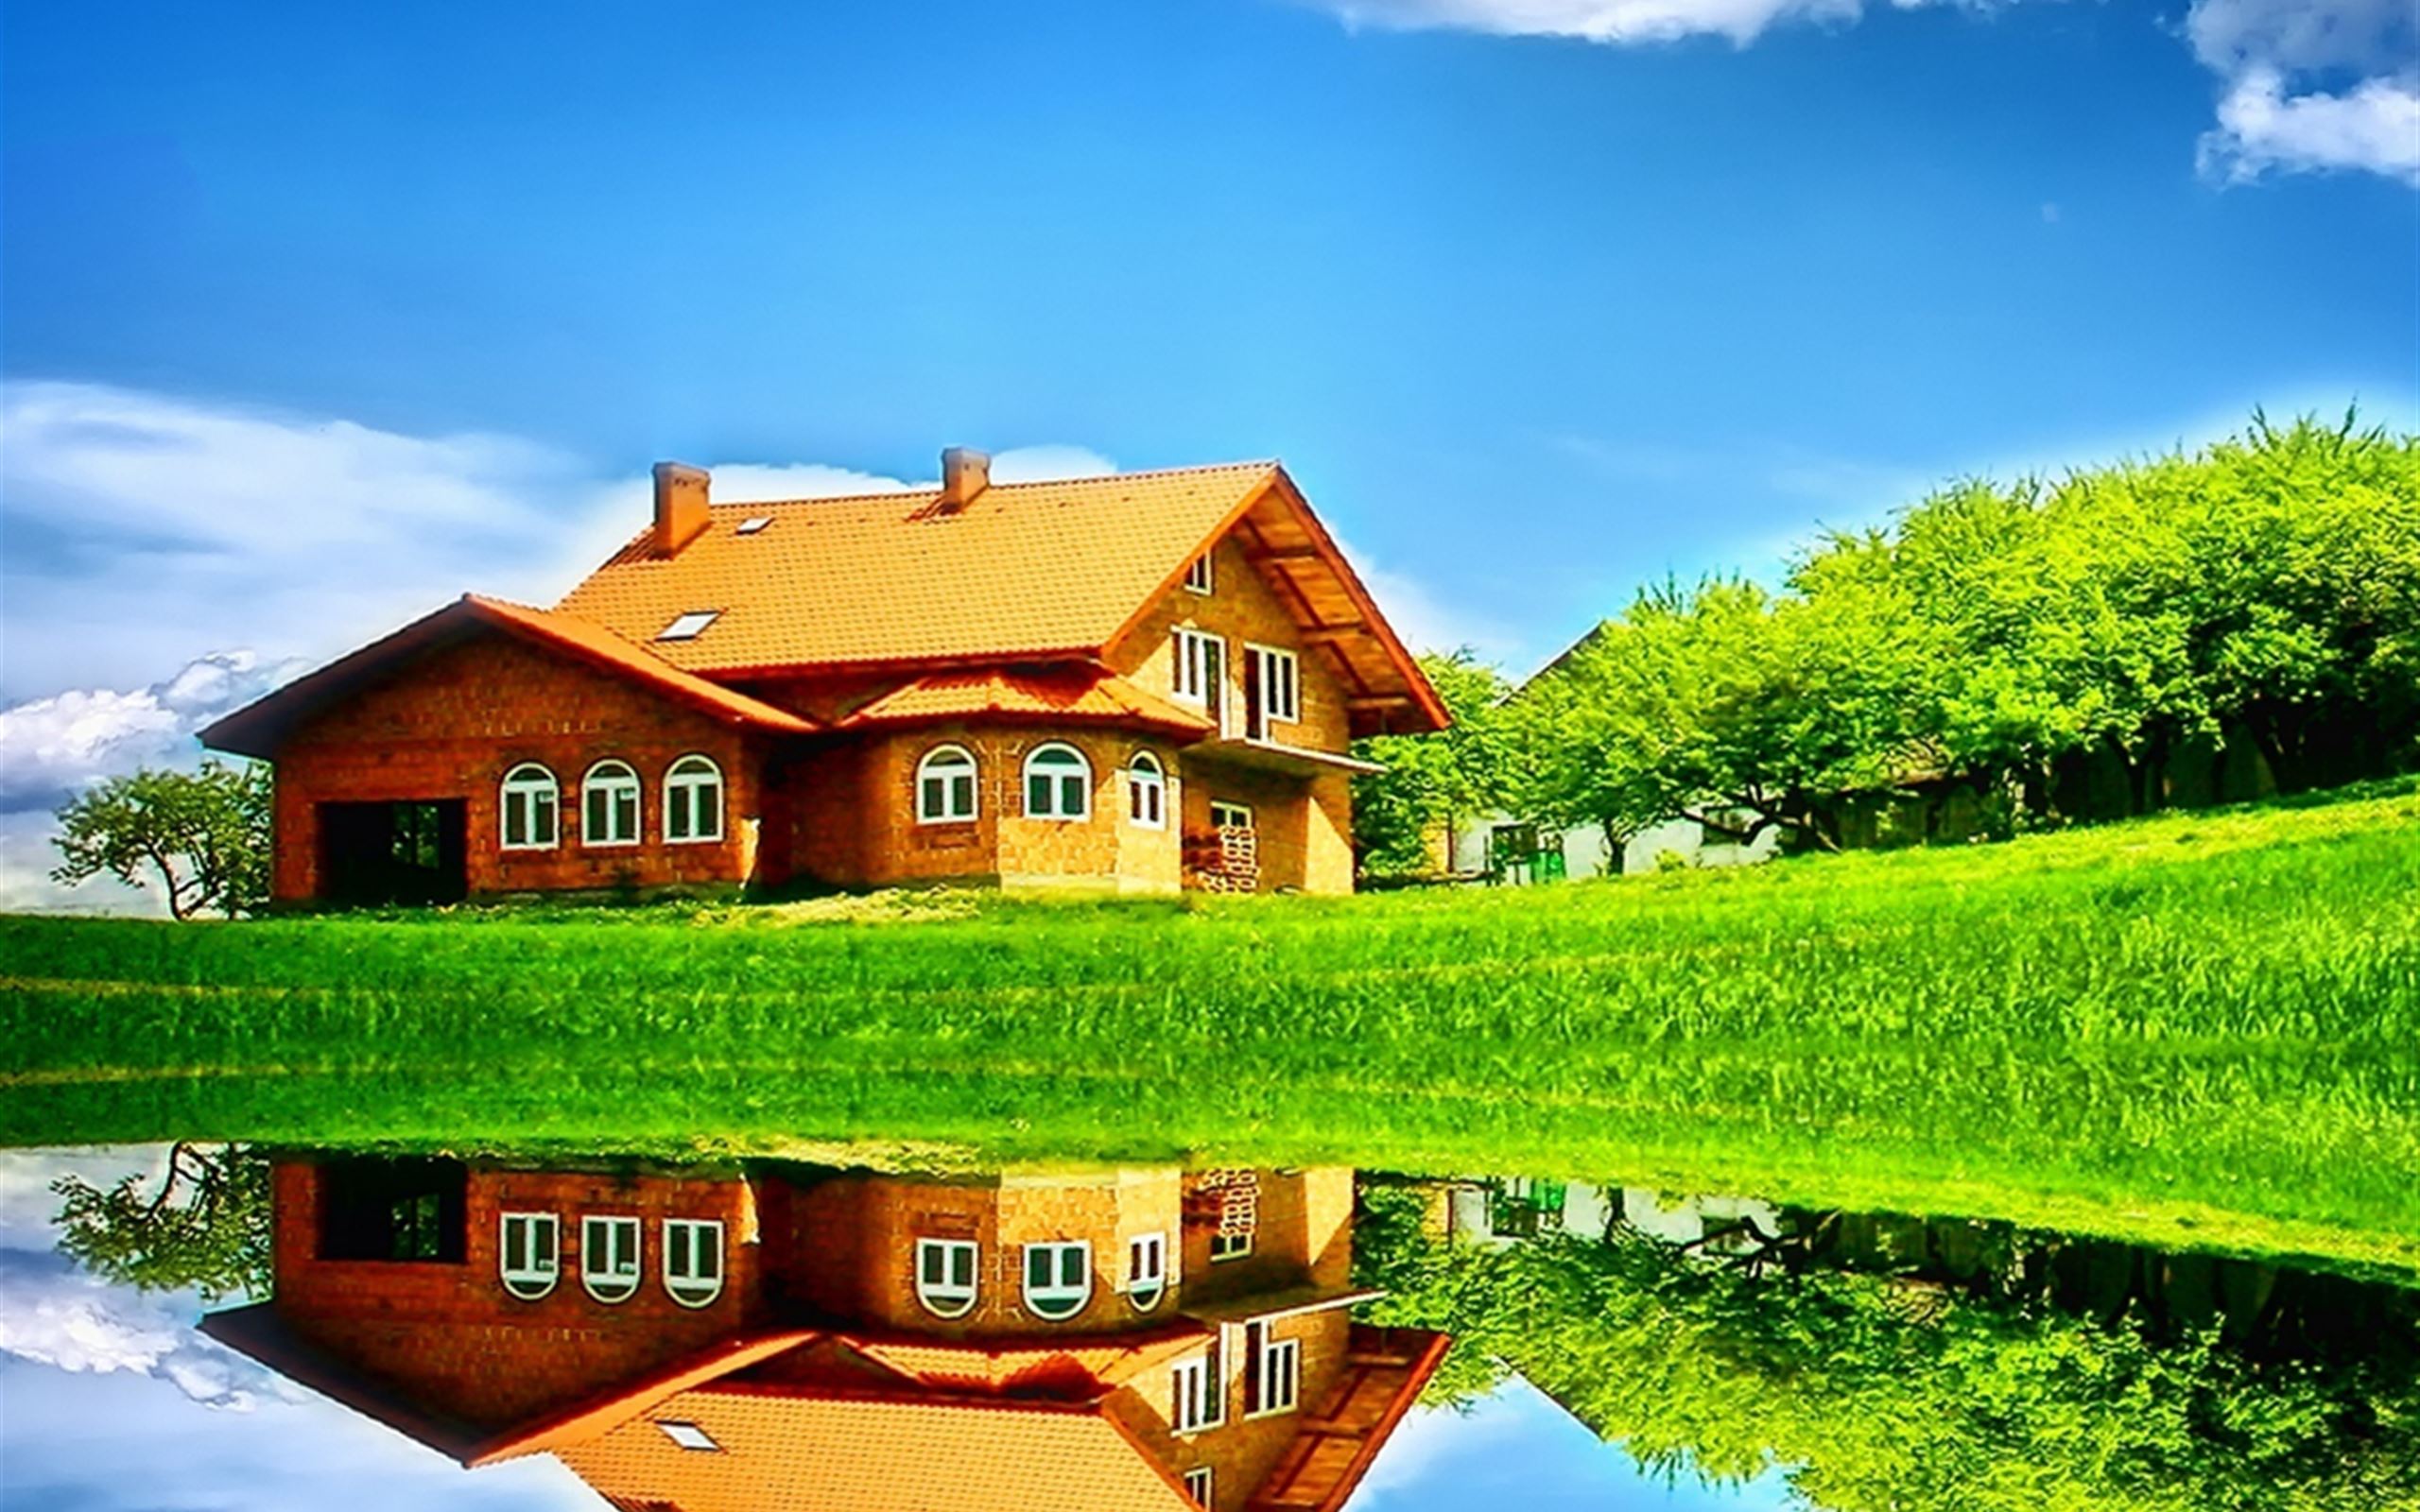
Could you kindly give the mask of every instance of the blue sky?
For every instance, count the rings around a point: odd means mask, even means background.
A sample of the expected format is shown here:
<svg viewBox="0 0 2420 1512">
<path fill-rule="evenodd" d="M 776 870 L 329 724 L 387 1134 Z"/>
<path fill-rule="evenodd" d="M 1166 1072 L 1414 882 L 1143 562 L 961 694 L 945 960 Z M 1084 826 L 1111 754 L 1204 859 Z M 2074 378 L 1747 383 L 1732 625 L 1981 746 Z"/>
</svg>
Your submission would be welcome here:
<svg viewBox="0 0 2420 1512">
<path fill-rule="evenodd" d="M 0 1152 L 0 1502 L 23 1512 L 312 1512 L 340 1504 L 355 1512 L 413 1512 L 436 1505 L 479 1512 L 589 1512 L 599 1502 L 551 1459 L 520 1460 L 469 1475 L 450 1461 L 220 1347 L 193 1329 L 201 1305 L 190 1296 L 148 1297 L 81 1275 L 55 1252 L 48 1182 L 70 1172 L 104 1187 L 131 1171 L 156 1179 L 165 1149 L 135 1146 L 107 1150 Z M 1543 1396 L 1517 1381 L 1466 1411 L 1418 1411 L 1397 1431 L 1353 1501 L 1351 1512 L 1454 1512 L 1517 1490 L 1528 1512 L 1772 1512 L 1791 1504 L 1777 1473 L 1746 1486 L 1708 1487 L 1649 1477 L 1618 1447 L 1603 1444 Z"/>
<path fill-rule="evenodd" d="M 36 814 L 79 781 L 176 749 L 206 713 L 470 587 L 548 599 L 637 517 L 645 465 L 668 455 L 717 466 L 719 489 L 807 491 L 842 472 L 928 478 L 944 443 L 1026 449 L 1033 470 L 1283 456 L 1416 640 L 1464 643 L 1524 671 L 1666 572 L 1772 568 L 1817 524 L 1870 521 L 1953 472 L 2061 464 L 2207 438 L 2249 413 L 2363 404 L 2377 421 L 2420 428 L 2420 54 L 2407 0 L 2048 0 L 1871 6 L 1849 0 L 1102 0 L 1041 6 L 7 6 L 0 352 L 0 812 Z M 0 891 L 19 902 L 30 821 L 9 818 Z"/>
</svg>

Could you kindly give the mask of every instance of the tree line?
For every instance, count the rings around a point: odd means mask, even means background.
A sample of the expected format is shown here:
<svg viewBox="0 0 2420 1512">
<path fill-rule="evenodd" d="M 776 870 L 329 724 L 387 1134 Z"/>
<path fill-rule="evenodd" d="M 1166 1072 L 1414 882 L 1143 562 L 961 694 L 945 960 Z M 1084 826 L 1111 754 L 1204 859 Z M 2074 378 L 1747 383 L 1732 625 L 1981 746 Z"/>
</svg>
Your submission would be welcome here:
<svg viewBox="0 0 2420 1512">
<path fill-rule="evenodd" d="M 1776 829 L 1790 849 L 2004 835 L 2019 830 L 2331 786 L 2420 768 L 2420 438 L 2364 425 L 2353 412 L 2335 424 L 2306 417 L 2281 427 L 2256 412 L 2244 433 L 2193 451 L 2013 482 L 1960 479 L 1871 529 L 1829 532 L 1792 563 L 1776 589 L 1734 576 L 1652 585 L 1520 689 L 1465 652 L 1426 662 L 1458 723 L 1443 735 L 1372 739 L 1363 752 L 1391 770 L 1362 783 L 1356 828 L 1366 870 L 1380 874 L 1429 866 L 1437 826 L 1494 812 L 1561 829 L 1598 826 L 1616 841 L 1675 817 L 1698 820 L 1711 835 L 1746 843 Z"/>
</svg>

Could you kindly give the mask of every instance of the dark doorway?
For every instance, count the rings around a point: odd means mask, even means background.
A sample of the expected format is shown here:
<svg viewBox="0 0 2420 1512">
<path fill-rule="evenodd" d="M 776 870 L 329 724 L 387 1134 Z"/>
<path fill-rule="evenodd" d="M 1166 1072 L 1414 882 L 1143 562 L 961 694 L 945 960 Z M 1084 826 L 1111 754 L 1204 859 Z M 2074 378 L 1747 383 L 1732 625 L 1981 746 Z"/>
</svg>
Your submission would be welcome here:
<svg viewBox="0 0 2420 1512">
<path fill-rule="evenodd" d="M 435 903 L 459 901 L 467 895 L 466 803 L 459 799 L 356 803 L 324 803 L 319 806 L 321 899 L 345 903 Z"/>
<path fill-rule="evenodd" d="M 327 1161 L 319 1170 L 320 1232 L 319 1253 L 322 1260 L 462 1263 L 465 1252 L 467 1169 L 458 1160 L 416 1158 L 351 1158 Z"/>
</svg>

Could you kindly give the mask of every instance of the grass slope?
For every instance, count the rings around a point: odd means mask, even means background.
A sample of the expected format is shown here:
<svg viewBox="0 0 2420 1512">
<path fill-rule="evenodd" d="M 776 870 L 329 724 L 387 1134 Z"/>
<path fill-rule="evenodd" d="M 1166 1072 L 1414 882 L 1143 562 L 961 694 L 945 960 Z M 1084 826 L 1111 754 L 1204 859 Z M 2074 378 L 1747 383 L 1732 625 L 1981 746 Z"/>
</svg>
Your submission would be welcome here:
<svg viewBox="0 0 2420 1512">
<path fill-rule="evenodd" d="M 1759 1193 L 1812 1202 L 1987 1215 L 2162 1243 L 2203 1242 L 2420 1268 L 2420 799 L 2409 790 L 2332 804 L 2206 813 L 1976 848 L 1879 854 L 1514 891 L 1075 905 L 939 901 L 955 918 L 869 926 L 864 907 L 291 919 L 231 925 L 20 918 L 0 919 L 1 1144 L 183 1137 L 514 1148 L 769 1149 L 856 1136 L 996 1160 L 1208 1153 L 1281 1163 L 1331 1160 L 1418 1171 L 1514 1170 Z"/>
</svg>

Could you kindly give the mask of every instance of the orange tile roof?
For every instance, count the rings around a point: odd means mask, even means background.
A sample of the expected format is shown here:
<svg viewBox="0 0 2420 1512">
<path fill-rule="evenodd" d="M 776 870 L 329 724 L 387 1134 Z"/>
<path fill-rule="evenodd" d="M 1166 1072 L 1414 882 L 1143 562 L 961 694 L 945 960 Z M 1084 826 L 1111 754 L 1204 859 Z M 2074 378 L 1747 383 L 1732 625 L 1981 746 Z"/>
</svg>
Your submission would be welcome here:
<svg viewBox="0 0 2420 1512">
<path fill-rule="evenodd" d="M 665 659 L 693 670 L 721 672 L 889 662 L 1099 654 L 1138 610 L 1182 575 L 1186 563 L 1282 476 L 1276 464 L 1263 461 L 1048 482 L 993 484 L 956 511 L 942 509 L 938 490 L 840 498 L 714 506 L 704 533 L 667 558 L 654 552 L 651 532 L 638 537 L 569 593 L 559 608 L 599 623 L 631 641 L 649 642 L 680 613 L 714 609 L 720 617 L 696 639 L 660 646 Z M 750 516 L 770 516 L 770 526 L 744 536 L 735 527 Z"/>
<path fill-rule="evenodd" d="M 932 673 L 869 701 L 840 721 L 841 729 L 931 720 L 1031 715 L 1052 719 L 1154 725 L 1180 735 L 1207 736 L 1215 728 L 1204 714 L 1164 699 L 1104 668 L 1079 664 L 1044 668 L 995 667 Z"/>
<path fill-rule="evenodd" d="M 784 733 L 807 733 L 818 728 L 809 720 L 678 667 L 601 627 L 563 613 L 469 594 L 219 719 L 199 732 L 202 742 L 211 747 L 264 758 L 271 757 L 295 724 L 392 665 L 481 627 L 495 628 L 549 648 L 611 674 L 634 680 L 719 720 Z"/>
<path fill-rule="evenodd" d="M 827 1398 L 713 1387 L 681 1393 L 596 1441 L 557 1451 L 563 1463 L 590 1486 L 621 1504 L 665 1503 L 687 1512 L 995 1512 L 1009 1505 L 1042 1512 L 1187 1512 L 1192 1504 L 1174 1481 L 1098 1407 L 1002 1400 L 890 1400 L 878 1397 Z M 720 1452 L 683 1450 L 655 1425 L 664 1420 L 693 1422 L 720 1445 Z"/>
</svg>

